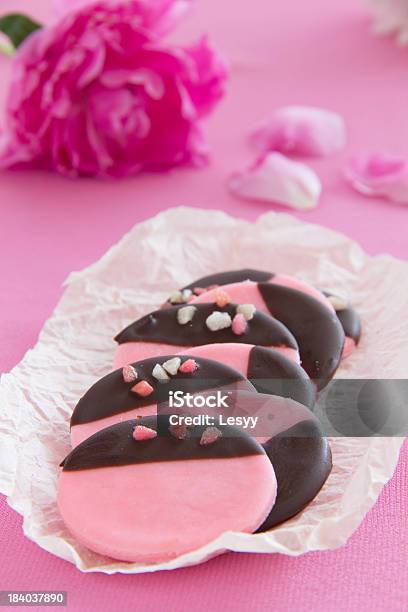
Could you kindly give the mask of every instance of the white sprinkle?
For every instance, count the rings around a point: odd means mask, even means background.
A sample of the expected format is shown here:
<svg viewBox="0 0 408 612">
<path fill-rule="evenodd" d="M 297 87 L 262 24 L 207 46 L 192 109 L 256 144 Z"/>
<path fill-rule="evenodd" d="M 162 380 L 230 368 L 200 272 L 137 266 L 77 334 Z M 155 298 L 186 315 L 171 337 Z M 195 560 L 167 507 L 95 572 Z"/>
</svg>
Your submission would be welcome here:
<svg viewBox="0 0 408 612">
<path fill-rule="evenodd" d="M 182 308 L 180 308 L 177 312 L 177 320 L 180 325 L 184 325 L 192 321 L 192 320 L 197 309 L 193 306 L 186 306 Z"/>
<path fill-rule="evenodd" d="M 170 295 L 169 300 L 171 304 L 180 304 L 184 302 L 182 293 L 180 292 L 182 291 L 175 291 Z"/>
<path fill-rule="evenodd" d="M 192 290 L 188 289 L 186 289 L 182 291 L 182 294 L 183 302 L 188 302 L 189 300 L 192 296 Z"/>
<path fill-rule="evenodd" d="M 348 303 L 343 299 L 339 297 L 334 295 L 330 295 L 327 299 L 328 299 L 336 311 L 339 311 L 344 310 L 348 307 Z"/>
<path fill-rule="evenodd" d="M 169 360 L 168 360 L 162 364 L 163 369 L 169 374 L 173 376 L 177 374 L 178 371 L 181 364 L 181 359 L 177 357 L 176 357 Z"/>
<path fill-rule="evenodd" d="M 232 321 L 230 315 L 227 313 L 223 313 L 215 310 L 212 314 L 207 317 L 206 322 L 207 327 L 212 331 L 217 331 L 231 327 Z"/>
<path fill-rule="evenodd" d="M 243 315 L 246 321 L 248 321 L 252 319 L 256 311 L 256 307 L 252 304 L 241 304 L 237 306 L 236 312 Z"/>
<path fill-rule="evenodd" d="M 176 291 L 171 294 L 169 298 L 169 302 L 172 304 L 180 304 L 189 302 L 189 301 L 193 294 L 192 290 L 188 289 L 184 289 L 183 291 Z"/>
<path fill-rule="evenodd" d="M 164 369 L 161 365 L 157 363 L 154 368 L 152 372 L 152 374 L 157 380 L 162 381 L 168 381 L 171 379 L 170 378 Z"/>
</svg>

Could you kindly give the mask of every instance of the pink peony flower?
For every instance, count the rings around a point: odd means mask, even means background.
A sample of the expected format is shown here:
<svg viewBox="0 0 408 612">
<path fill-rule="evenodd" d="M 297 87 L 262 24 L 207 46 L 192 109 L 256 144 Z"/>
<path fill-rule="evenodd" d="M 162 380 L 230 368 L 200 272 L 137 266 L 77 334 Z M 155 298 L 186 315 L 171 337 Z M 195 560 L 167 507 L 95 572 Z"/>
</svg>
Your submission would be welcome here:
<svg viewBox="0 0 408 612">
<path fill-rule="evenodd" d="M 162 32 L 163 24 L 169 25 L 168 16 L 177 14 L 175 0 L 135 0 L 128 2 L 98 2 L 70 12 L 53 26 L 38 31 L 31 35 L 17 51 L 7 109 L 6 128 L 0 147 L 0 168 L 30 167 L 51 169 L 70 177 L 82 176 L 123 177 L 145 170 L 162 170 L 183 164 L 199 165 L 206 161 L 207 149 L 200 125 L 200 119 L 209 113 L 222 95 L 227 70 L 205 38 L 190 48 L 170 47 L 159 40 L 157 32 Z"/>
</svg>

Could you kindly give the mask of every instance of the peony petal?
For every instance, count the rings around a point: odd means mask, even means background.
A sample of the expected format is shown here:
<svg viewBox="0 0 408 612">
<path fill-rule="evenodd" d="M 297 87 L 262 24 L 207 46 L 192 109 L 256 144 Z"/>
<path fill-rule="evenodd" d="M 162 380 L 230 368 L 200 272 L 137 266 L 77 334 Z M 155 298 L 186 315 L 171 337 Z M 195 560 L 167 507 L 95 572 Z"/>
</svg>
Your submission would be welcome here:
<svg viewBox="0 0 408 612">
<path fill-rule="evenodd" d="M 252 167 L 242 172 L 232 175 L 229 182 L 229 188 L 236 195 L 242 198 L 260 201 L 277 203 L 301 210 L 311 209 L 317 206 L 318 201 L 321 191 L 321 183 L 316 174 L 306 165 L 289 159 L 279 153 L 269 153 Z"/>
<path fill-rule="evenodd" d="M 204 116 L 210 113 L 218 101 L 223 97 L 228 70 L 225 63 L 208 41 L 204 36 L 198 43 L 189 47 L 184 50 L 186 55 L 191 59 L 192 67 L 190 78 L 185 85 L 199 116 Z"/>
<path fill-rule="evenodd" d="M 394 156 L 383 153 L 370 154 L 357 156 L 350 160 L 345 172 L 346 179 L 354 189 L 363 194 L 369 196 L 381 196 L 398 203 L 408 204 L 408 159 L 401 157 Z"/>
<path fill-rule="evenodd" d="M 381 35 L 395 35 L 398 44 L 405 45 L 408 43 L 408 6 L 405 0 L 365 0 L 368 4 L 372 5 L 374 16 L 374 33 Z"/>
<path fill-rule="evenodd" d="M 277 110 L 271 120 L 262 123 L 251 135 L 251 140 L 253 144 L 260 153 L 264 153 L 268 151 L 278 151 L 284 153 L 315 156 L 325 156 L 333 153 L 343 148 L 346 142 L 345 127 L 342 117 L 334 112 L 319 108 L 302 106 L 289 106 Z"/>
<path fill-rule="evenodd" d="M 85 87 L 99 76 L 103 71 L 106 55 L 106 51 L 99 38 L 96 34 L 88 30 L 81 39 L 81 46 L 83 46 L 87 53 L 87 60 L 82 67 L 81 71 L 81 75 L 78 80 L 78 87 L 83 88 Z"/>
<path fill-rule="evenodd" d="M 154 33 L 161 35 L 166 33 L 175 27 L 181 18 L 191 5 L 191 0 L 104 0 L 104 6 L 122 6 L 130 3 L 135 7 L 140 16 L 140 26 Z M 60 18 L 71 12 L 94 5 L 99 5 L 101 1 L 95 0 L 54 0 L 54 12 L 57 18 Z"/>
<path fill-rule="evenodd" d="M 107 87 L 114 88 L 122 87 L 128 83 L 131 84 L 143 86 L 146 93 L 148 95 L 152 98 L 158 100 L 163 97 L 165 90 L 165 86 L 163 80 L 160 75 L 147 68 L 138 68 L 131 70 L 112 70 L 104 72 L 100 79 L 101 84 Z"/>
</svg>

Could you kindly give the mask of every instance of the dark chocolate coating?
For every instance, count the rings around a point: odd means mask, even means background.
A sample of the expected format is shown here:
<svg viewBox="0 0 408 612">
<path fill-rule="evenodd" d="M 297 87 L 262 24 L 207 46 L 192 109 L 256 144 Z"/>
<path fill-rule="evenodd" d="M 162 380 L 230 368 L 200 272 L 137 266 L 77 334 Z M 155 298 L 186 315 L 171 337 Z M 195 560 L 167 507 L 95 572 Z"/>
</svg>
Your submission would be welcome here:
<svg viewBox="0 0 408 612">
<path fill-rule="evenodd" d="M 201 278 L 186 286 L 181 290 L 189 289 L 193 292 L 195 287 L 205 288 L 214 285 L 224 285 L 241 282 L 248 280 L 255 282 L 266 282 L 272 279 L 276 275 L 273 273 L 250 269 L 237 270 L 217 273 Z M 349 306 L 346 309 L 336 312 L 346 336 L 351 338 L 358 344 L 361 334 L 361 323 L 359 315 L 353 307 Z M 333 294 L 323 292 L 326 297 L 330 297 Z"/>
<path fill-rule="evenodd" d="M 236 313 L 237 304 L 229 304 L 222 309 L 213 303 L 194 304 L 197 309 L 192 321 L 185 325 L 180 325 L 177 320 L 177 311 L 181 308 L 185 308 L 185 304 L 174 306 L 170 308 L 158 310 L 145 316 L 130 325 L 117 335 L 115 339 L 119 344 L 130 342 L 145 341 L 192 347 L 208 344 L 219 343 L 243 343 L 264 346 L 280 346 L 298 349 L 297 343 L 293 335 L 283 324 L 266 314 L 257 311 L 248 323 L 247 330 L 242 336 L 234 334 L 231 327 L 217 331 L 212 331 L 206 327 L 206 318 L 215 311 L 226 312 L 233 318 Z"/>
<path fill-rule="evenodd" d="M 318 390 L 322 389 L 332 378 L 340 362 L 344 344 L 344 332 L 336 315 L 316 299 L 294 289 L 270 283 L 258 283 L 259 290 L 267 307 L 273 316 L 280 321 L 293 333 L 298 342 L 302 366 L 311 378 L 315 380 Z"/>
<path fill-rule="evenodd" d="M 199 426 L 189 427 L 186 439 L 180 440 L 171 435 L 158 435 L 155 439 L 140 441 L 135 441 L 132 436 L 135 425 L 142 425 L 157 430 L 168 431 L 168 415 L 142 417 L 140 420 L 130 420 L 119 423 L 99 431 L 73 449 L 61 464 L 64 471 L 71 471 L 156 462 L 188 460 L 197 459 L 219 459 L 259 455 L 265 454 L 262 446 L 253 438 L 241 430 L 230 426 L 216 426 L 222 431 L 222 436 L 212 444 L 206 445 L 200 445 L 200 437 L 206 428 Z"/>
<path fill-rule="evenodd" d="M 189 289 L 192 291 L 197 287 L 204 289 L 213 285 L 220 285 L 220 286 L 234 283 L 243 282 L 249 280 L 255 282 L 265 282 L 271 279 L 275 275 L 269 272 L 251 269 L 243 269 L 239 270 L 236 270 L 217 273 L 203 277 L 182 288 L 182 290 Z"/>
<path fill-rule="evenodd" d="M 337 311 L 336 314 L 342 326 L 346 336 L 354 340 L 355 344 L 358 345 L 361 335 L 361 321 L 359 316 L 355 309 L 348 307 L 344 309 Z"/>
<path fill-rule="evenodd" d="M 263 445 L 266 452 L 274 468 L 278 485 L 278 490 L 275 504 L 269 515 L 257 532 L 267 531 L 294 516 L 304 509 L 314 498 L 322 487 L 330 473 L 332 466 L 331 450 L 327 440 L 324 436 L 317 420 L 310 420 L 301 422 L 274 437 Z"/>
<path fill-rule="evenodd" d="M 193 373 L 187 374 L 179 372 L 167 382 L 161 382 L 152 376 L 152 371 L 157 362 L 161 365 L 167 360 L 172 359 L 175 355 L 150 358 L 132 364 L 138 374 L 138 379 L 130 384 L 123 381 L 122 368 L 110 373 L 99 380 L 90 388 L 80 400 L 75 408 L 71 418 L 71 426 L 92 422 L 131 410 L 156 403 L 164 399 L 159 390 L 165 388 L 166 392 L 181 390 L 186 393 L 195 393 L 213 388 L 219 388 L 228 384 L 232 390 L 235 383 L 242 382 L 241 389 L 245 387 L 248 391 L 255 390 L 250 383 L 239 372 L 220 362 L 199 357 L 194 357 L 199 368 Z M 145 380 L 154 388 L 153 392 L 148 397 L 141 397 L 130 390 L 139 380 Z M 177 355 L 182 362 L 192 357 Z"/>
<path fill-rule="evenodd" d="M 249 358 L 247 377 L 252 383 L 258 392 L 277 396 L 290 398 L 312 409 L 316 399 L 316 387 L 301 367 L 278 352 L 272 349 L 257 346 L 252 348 Z"/>
</svg>

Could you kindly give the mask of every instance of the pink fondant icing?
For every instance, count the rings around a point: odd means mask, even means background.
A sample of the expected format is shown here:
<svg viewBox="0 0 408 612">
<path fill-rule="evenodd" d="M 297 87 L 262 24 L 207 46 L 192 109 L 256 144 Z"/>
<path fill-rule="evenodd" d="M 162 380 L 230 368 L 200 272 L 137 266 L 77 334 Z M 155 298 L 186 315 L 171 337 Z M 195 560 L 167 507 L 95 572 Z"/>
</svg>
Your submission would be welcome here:
<svg viewBox="0 0 408 612">
<path fill-rule="evenodd" d="M 119 345 L 116 351 L 113 370 L 119 368 L 127 364 L 151 357 L 160 356 L 176 353 L 187 353 L 194 354 L 195 347 L 190 347 L 172 345 L 159 343 L 139 342 L 128 342 Z M 234 352 L 239 352 L 243 350 L 237 347 L 243 346 L 239 343 L 217 343 L 211 346 L 217 347 L 214 351 L 214 359 L 229 364 L 233 367 L 235 366 L 228 361 L 230 355 Z M 285 347 L 274 347 L 272 346 L 268 348 L 273 348 L 293 361 L 300 363 L 299 355 L 297 351 L 293 349 Z M 224 348 L 231 346 L 235 348 L 233 349 Z M 246 345 L 251 348 L 253 345 Z M 194 349 L 189 352 L 190 348 Z"/>
<path fill-rule="evenodd" d="M 224 344 L 214 344 L 204 345 L 197 347 L 193 347 L 182 351 L 182 354 L 220 361 L 236 370 L 246 377 L 248 373 L 249 354 L 253 348 L 253 345 L 240 343 L 226 343 Z"/>
<path fill-rule="evenodd" d="M 77 540 L 95 552 L 124 561 L 146 563 L 155 563 L 168 560 L 197 549 L 209 543 L 226 531 L 253 533 L 269 513 L 275 502 L 277 485 L 273 467 L 265 454 L 224 459 L 194 459 L 186 461 L 173 461 L 65 472 L 60 474 L 58 492 L 58 505 L 65 524 Z"/>
<path fill-rule="evenodd" d="M 154 402 L 154 404 L 124 412 L 91 422 L 75 425 L 71 427 L 71 444 L 73 448 L 88 438 L 95 433 L 105 428 L 120 422 L 132 419 L 139 417 L 153 415 L 157 413 L 157 406 Z"/>
<path fill-rule="evenodd" d="M 259 290 L 257 282 L 249 281 L 238 283 L 233 283 L 225 286 L 225 289 L 231 297 L 231 301 L 240 304 L 249 303 L 253 304 L 260 311 L 267 314 L 271 314 L 265 303 Z M 325 305 L 334 313 L 334 308 L 323 294 L 314 288 L 296 279 L 282 275 L 271 278 L 271 283 L 291 288 L 300 291 L 309 295 Z M 202 303 L 215 302 L 215 294 L 216 290 L 211 290 L 194 297 L 190 303 Z"/>
<path fill-rule="evenodd" d="M 294 289 L 302 292 L 313 297 L 325 305 L 332 311 L 335 311 L 332 305 L 325 295 L 317 289 L 309 284 L 294 277 L 282 274 L 276 274 L 269 282 L 279 285 Z"/>
</svg>

